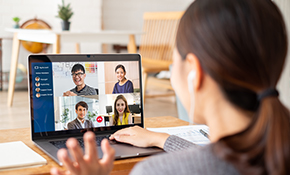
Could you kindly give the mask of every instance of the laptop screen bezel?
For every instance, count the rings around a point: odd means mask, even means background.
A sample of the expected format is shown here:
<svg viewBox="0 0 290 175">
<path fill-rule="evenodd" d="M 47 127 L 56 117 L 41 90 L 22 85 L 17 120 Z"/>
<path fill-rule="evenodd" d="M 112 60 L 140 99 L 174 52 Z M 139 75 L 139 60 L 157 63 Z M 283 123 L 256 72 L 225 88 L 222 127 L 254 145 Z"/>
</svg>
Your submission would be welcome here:
<svg viewBox="0 0 290 175">
<path fill-rule="evenodd" d="M 29 75 L 28 73 L 29 93 L 30 114 L 31 122 L 31 132 L 32 140 L 51 139 L 55 138 L 70 137 L 76 137 L 81 136 L 87 131 L 93 131 L 97 135 L 111 134 L 121 129 L 131 126 L 136 126 L 144 127 L 144 109 L 142 79 L 142 75 L 141 54 L 32 54 L 28 56 L 28 65 Z M 86 129 L 67 130 L 46 132 L 42 132 L 34 133 L 34 115 L 33 106 L 32 71 L 32 63 L 57 62 L 102 62 L 100 61 L 108 62 L 121 61 L 119 60 L 126 61 L 138 61 L 139 71 L 140 96 L 141 118 L 141 122 L 142 123 L 138 124 L 115 126 L 97 127 Z"/>
</svg>

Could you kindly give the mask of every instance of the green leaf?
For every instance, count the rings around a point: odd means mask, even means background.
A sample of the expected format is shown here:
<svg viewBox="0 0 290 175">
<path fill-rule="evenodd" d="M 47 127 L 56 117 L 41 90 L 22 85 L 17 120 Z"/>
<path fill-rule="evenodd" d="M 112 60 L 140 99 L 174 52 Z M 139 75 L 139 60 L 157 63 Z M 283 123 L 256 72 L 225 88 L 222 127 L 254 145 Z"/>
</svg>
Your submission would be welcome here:
<svg viewBox="0 0 290 175">
<path fill-rule="evenodd" d="M 69 21 L 69 20 L 72 16 L 74 13 L 73 13 L 71 8 L 70 5 L 71 5 L 70 3 L 66 5 L 65 6 L 64 0 L 62 0 L 62 5 L 58 5 L 59 10 L 58 12 L 58 16 L 55 16 L 65 21 Z"/>
<path fill-rule="evenodd" d="M 18 23 L 20 20 L 20 18 L 19 17 L 15 17 L 13 18 L 12 18 L 14 22 Z"/>
</svg>

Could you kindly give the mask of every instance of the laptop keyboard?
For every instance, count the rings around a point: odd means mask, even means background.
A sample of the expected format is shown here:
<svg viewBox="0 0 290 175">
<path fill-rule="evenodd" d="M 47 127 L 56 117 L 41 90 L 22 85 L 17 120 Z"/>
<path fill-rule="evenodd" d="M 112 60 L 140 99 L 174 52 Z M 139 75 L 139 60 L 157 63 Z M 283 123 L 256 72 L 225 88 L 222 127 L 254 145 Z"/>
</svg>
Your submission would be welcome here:
<svg viewBox="0 0 290 175">
<path fill-rule="evenodd" d="M 60 140 L 56 141 L 50 141 L 50 143 L 54 145 L 56 147 L 60 149 L 63 148 L 67 148 L 66 145 L 66 140 Z M 109 136 L 111 135 L 108 135 L 104 136 L 97 136 L 96 139 L 96 145 L 99 146 L 101 145 L 101 141 L 106 138 L 107 139 L 109 140 Z M 83 148 L 84 148 L 84 142 L 82 138 L 80 138 L 76 140 L 78 141 L 80 146 Z M 116 142 L 112 141 L 108 141 L 111 143 L 109 144 L 113 144 Z"/>
</svg>

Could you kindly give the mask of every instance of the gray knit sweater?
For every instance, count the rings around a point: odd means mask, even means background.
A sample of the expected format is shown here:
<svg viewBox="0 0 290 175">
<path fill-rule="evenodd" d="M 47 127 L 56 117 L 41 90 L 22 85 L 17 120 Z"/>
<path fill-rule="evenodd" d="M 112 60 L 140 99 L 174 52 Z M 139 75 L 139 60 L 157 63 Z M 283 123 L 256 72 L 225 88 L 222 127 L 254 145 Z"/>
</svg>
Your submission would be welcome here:
<svg viewBox="0 0 290 175">
<path fill-rule="evenodd" d="M 164 174 L 165 175 L 199 174 L 210 175 L 234 175 L 239 174 L 237 170 L 232 165 L 217 157 L 215 155 L 212 150 L 212 145 L 210 144 L 202 147 L 194 144 L 181 138 L 171 135 L 166 141 L 164 145 L 164 150 L 168 153 L 163 153 L 149 158 L 137 164 L 131 172 L 130 175 L 149 175 L 153 174 L 160 175 Z"/>
</svg>

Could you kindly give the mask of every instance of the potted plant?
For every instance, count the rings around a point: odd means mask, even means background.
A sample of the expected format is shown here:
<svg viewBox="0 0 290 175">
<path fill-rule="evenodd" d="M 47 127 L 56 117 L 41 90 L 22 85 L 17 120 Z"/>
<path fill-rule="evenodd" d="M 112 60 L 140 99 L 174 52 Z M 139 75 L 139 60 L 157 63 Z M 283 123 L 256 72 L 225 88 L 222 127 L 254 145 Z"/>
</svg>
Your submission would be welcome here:
<svg viewBox="0 0 290 175">
<path fill-rule="evenodd" d="M 70 24 L 69 20 L 72 16 L 73 14 L 72 10 L 70 6 L 70 3 L 67 5 L 64 4 L 64 0 L 62 0 L 62 5 L 58 5 L 58 16 L 55 17 L 57 17 L 61 19 L 62 19 L 62 30 L 69 30 L 70 26 Z"/>
<path fill-rule="evenodd" d="M 68 114 L 69 116 L 69 109 L 68 108 L 64 108 L 64 111 L 62 115 L 61 114 L 62 118 L 60 122 L 64 124 L 64 129 L 66 129 L 65 125 L 66 123 L 69 119 Z"/>
<path fill-rule="evenodd" d="M 14 28 L 19 28 L 19 24 L 20 18 L 18 17 L 14 17 L 13 20 L 16 24 L 15 23 Z"/>
<path fill-rule="evenodd" d="M 92 112 L 88 111 L 88 115 L 87 115 L 89 120 L 94 121 L 94 119 L 97 114 L 97 112 Z"/>
</svg>

